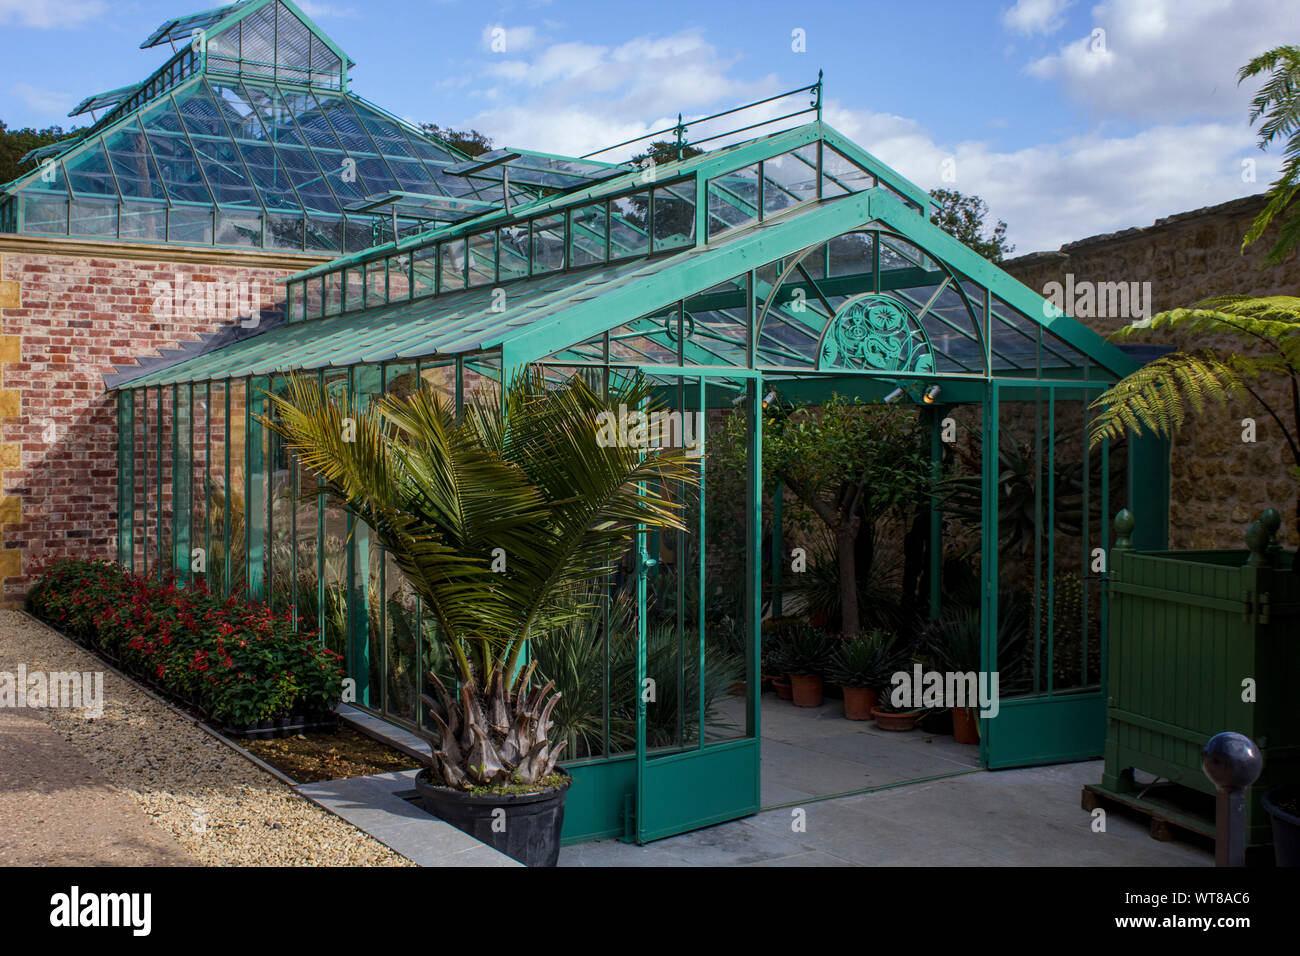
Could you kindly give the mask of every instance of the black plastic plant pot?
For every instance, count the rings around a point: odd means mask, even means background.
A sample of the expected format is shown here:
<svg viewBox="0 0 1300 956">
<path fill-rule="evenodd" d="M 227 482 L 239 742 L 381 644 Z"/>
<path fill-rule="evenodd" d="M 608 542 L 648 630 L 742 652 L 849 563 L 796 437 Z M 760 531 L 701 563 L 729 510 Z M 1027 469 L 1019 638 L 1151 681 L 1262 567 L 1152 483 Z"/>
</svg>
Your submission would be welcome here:
<svg viewBox="0 0 1300 956">
<path fill-rule="evenodd" d="M 554 867 L 558 860 L 566 794 L 572 780 L 564 770 L 564 785 L 531 793 L 515 794 L 474 794 L 427 782 L 428 770 L 423 770 L 414 779 L 426 811 L 526 866 Z"/>
<path fill-rule="evenodd" d="M 1300 786 L 1284 785 L 1269 790 L 1262 798 L 1262 805 L 1271 818 L 1271 822 L 1276 862 L 1278 867 L 1300 867 Z"/>
</svg>

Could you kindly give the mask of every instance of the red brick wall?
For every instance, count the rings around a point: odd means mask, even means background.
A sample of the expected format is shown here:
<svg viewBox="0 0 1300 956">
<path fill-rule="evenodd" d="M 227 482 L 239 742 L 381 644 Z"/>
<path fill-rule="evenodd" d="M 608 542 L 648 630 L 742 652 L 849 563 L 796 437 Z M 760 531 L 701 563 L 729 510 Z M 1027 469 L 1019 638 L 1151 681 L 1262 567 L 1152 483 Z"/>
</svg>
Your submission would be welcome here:
<svg viewBox="0 0 1300 956">
<path fill-rule="evenodd" d="M 102 254 L 55 253 L 37 243 L 27 252 L 15 236 L 0 247 L 0 575 L 5 603 L 20 601 L 31 579 L 31 568 L 57 555 L 116 557 L 117 509 L 116 398 L 105 390 L 103 376 L 117 365 L 127 365 L 239 320 L 237 316 L 162 314 L 156 306 L 157 283 L 178 284 L 185 294 L 217 282 L 233 293 L 243 281 L 266 309 L 281 302 L 283 288 L 274 281 L 294 270 L 263 265 L 256 255 L 228 256 L 228 262 L 168 261 L 168 255 L 186 256 L 164 247 L 148 252 L 157 259 L 142 259 L 140 251 L 107 245 Z"/>
</svg>

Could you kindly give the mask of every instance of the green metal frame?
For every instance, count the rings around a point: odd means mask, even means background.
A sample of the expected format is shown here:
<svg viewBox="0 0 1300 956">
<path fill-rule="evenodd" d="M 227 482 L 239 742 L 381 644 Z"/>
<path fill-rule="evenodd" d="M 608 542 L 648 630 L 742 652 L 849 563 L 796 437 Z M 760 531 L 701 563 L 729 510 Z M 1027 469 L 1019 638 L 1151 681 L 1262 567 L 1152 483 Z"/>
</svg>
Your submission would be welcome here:
<svg viewBox="0 0 1300 956">
<path fill-rule="evenodd" d="M 500 381 L 530 364 L 564 375 L 580 369 L 594 381 L 640 371 L 673 384 L 678 402 L 730 406 L 720 387 L 738 388 L 756 417 L 749 457 L 747 624 L 750 632 L 745 737 L 705 743 L 680 753 L 654 753 L 647 746 L 645 705 L 637 706 L 636 747 L 625 753 L 603 753 L 566 764 L 575 777 L 564 834 L 566 842 L 615 835 L 645 841 L 758 810 L 759 729 L 758 686 L 762 518 L 760 397 L 773 386 L 788 400 L 820 402 L 833 394 L 875 402 L 900 386 L 914 396 L 930 384 L 942 384 L 941 404 L 929 409 L 931 464 L 937 474 L 943 452 L 938 431 L 947 408 L 978 404 L 984 413 L 983 666 L 996 668 L 997 570 L 997 460 L 999 417 L 1003 404 L 1034 389 L 1050 402 L 1094 395 L 1139 364 L 927 221 L 928 196 L 819 121 L 660 168 L 660 183 L 695 183 L 695 243 L 689 247 L 574 268 L 502 282 L 506 308 L 495 310 L 492 286 L 444 291 L 440 250 L 431 295 L 391 301 L 395 255 L 411 270 L 416 250 L 462 240 L 471 233 L 540 216 L 561 216 L 571 232 L 575 210 L 627 194 L 635 181 L 621 177 L 370 250 L 293 277 L 291 300 L 303 315 L 222 348 L 119 380 L 114 387 L 156 399 L 158 459 L 162 449 L 162 390 L 225 383 L 225 474 L 231 478 L 231 384 L 243 388 L 246 581 L 250 597 L 266 596 L 265 549 L 273 532 L 269 482 L 275 455 L 267 456 L 257 415 L 273 377 L 292 370 L 339 375 L 353 401 L 389 387 L 389 369 L 454 364 L 456 402 L 461 406 L 473 375 Z M 906 298 L 909 309 L 943 335 L 958 332 L 970 343 L 963 369 L 832 368 L 767 344 L 782 324 L 817 343 L 847 298 L 869 291 Z M 1003 714 L 984 728 L 982 763 L 990 767 L 1094 756 L 1099 738 L 1102 693 L 1046 694 L 1004 702 Z M 377 609 L 382 635 L 372 661 L 369 538 L 349 516 L 346 529 L 347 659 L 361 705 L 403 723 L 390 698 L 387 608 Z M 817 150 L 817 196 L 772 216 L 761 215 L 766 178 L 760 176 L 756 206 L 734 193 L 734 201 L 755 211 L 753 222 L 709 235 L 708 191 L 713 181 L 807 145 Z M 324 288 L 322 276 L 350 271 L 363 277 L 358 311 L 307 319 L 308 281 Z M 860 168 L 870 189 L 824 197 L 823 157 L 831 147 Z M 854 234 L 872 242 L 870 272 L 832 275 L 831 243 Z M 318 627 L 325 631 L 326 521 L 323 495 L 316 499 Z M 941 534 L 937 500 L 931 499 L 931 614 L 939 611 Z M 1145 512 L 1161 513 L 1168 486 L 1156 481 L 1124 492 Z M 1016 368 L 1004 369 L 997 342 L 1015 334 L 1017 348 L 1035 350 Z M 1161 448 L 1134 443 L 1129 455 L 1146 470 L 1156 466 Z M 636 592 L 644 629 L 647 566 L 657 544 L 648 541 Z M 882 272 L 882 241 L 917 249 Z M 930 308 L 948 290 L 949 306 L 968 325 L 959 327 Z M 120 508 L 119 549 L 135 530 L 131 507 Z M 119 434 L 132 435 L 134 422 L 119 398 Z M 817 306 L 802 314 L 793 306 L 795 287 Z M 1050 528 L 1056 492 L 1050 485 L 1041 492 Z M 645 676 L 645 632 L 640 633 L 637 676 Z M 782 548 L 778 488 L 774 553 Z M 1049 353 L 1070 358 L 1070 367 L 1052 368 Z M 378 561 L 377 582 L 383 595 L 386 560 Z M 1112 489 L 1102 487 L 1102 509 L 1109 509 Z M 299 551 L 297 513 L 289 530 Z M 1045 449 L 1051 456 L 1056 435 L 1049 429 Z M 229 535 L 231 494 L 227 494 L 225 529 Z M 1048 574 L 1047 608 L 1054 608 Z"/>
</svg>

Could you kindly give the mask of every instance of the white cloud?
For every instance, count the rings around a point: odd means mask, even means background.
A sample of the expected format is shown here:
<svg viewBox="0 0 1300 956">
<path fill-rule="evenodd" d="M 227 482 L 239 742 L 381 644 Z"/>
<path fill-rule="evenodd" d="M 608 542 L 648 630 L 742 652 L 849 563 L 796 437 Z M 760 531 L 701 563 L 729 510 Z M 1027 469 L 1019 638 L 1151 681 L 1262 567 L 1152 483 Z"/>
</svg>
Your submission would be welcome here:
<svg viewBox="0 0 1300 956">
<path fill-rule="evenodd" d="M 0 0 L 0 24 L 12 24 L 43 29 L 75 27 L 104 13 L 107 9 L 107 3 L 102 0 Z"/>
<path fill-rule="evenodd" d="M 38 114 L 64 114 L 77 100 L 72 94 L 54 91 L 35 86 L 24 81 L 11 85 L 12 92 L 20 98 L 29 109 Z"/>
<path fill-rule="evenodd" d="M 667 35 L 635 37 L 617 45 L 597 45 L 578 42 L 536 42 L 531 52 L 515 53 L 507 59 L 492 55 L 481 68 L 488 82 L 471 95 L 483 103 L 479 112 L 464 123 L 493 136 L 495 142 L 575 155 L 675 124 L 678 111 L 708 113 L 719 103 L 731 104 L 765 96 L 780 89 L 773 78 L 744 83 L 727 75 L 737 58 L 724 56 L 695 29 Z"/>
<path fill-rule="evenodd" d="M 321 2 L 313 2 L 313 0 L 296 0 L 298 7 L 309 17 L 315 20 L 326 19 L 354 19 L 360 16 L 359 11 L 353 7 Z"/>
<path fill-rule="evenodd" d="M 1061 244 L 1091 235 L 1150 223 L 1156 218 L 1263 191 L 1276 172 L 1277 157 L 1257 151 L 1244 114 L 1188 120 L 1173 115 L 1117 134 L 1102 127 L 1066 138 L 1050 133 L 1050 118 L 1042 117 L 1040 141 L 1031 147 L 1002 152 L 982 140 L 950 144 L 910 117 L 847 108 L 843 103 L 827 101 L 826 120 L 923 188 L 946 186 L 983 196 L 995 217 L 1006 220 L 1018 253 L 1058 248 Z M 739 59 L 716 48 L 701 30 L 689 29 L 666 35 L 644 35 L 614 46 L 537 39 L 532 48 L 508 56 L 488 55 L 466 66 L 463 75 L 477 77 L 465 94 L 473 113 L 457 123 L 490 135 L 497 144 L 576 155 L 673 125 L 683 111 L 691 140 L 720 129 L 691 123 L 691 118 L 771 95 L 786 87 L 775 75 L 743 80 L 736 76 Z M 755 116 L 719 121 L 723 128 L 779 115 L 790 108 L 785 100 L 756 109 Z M 1257 162 L 1256 182 L 1241 182 L 1241 162 L 1248 157 Z M 952 158 L 956 164 L 956 182 L 942 180 L 943 161 Z M 625 160 L 636 147 L 599 157 Z M 1164 27 L 1150 20 L 1147 35 L 1156 37 Z"/>
<path fill-rule="evenodd" d="M 1004 11 L 1002 17 L 1003 24 L 1007 29 L 1026 35 L 1041 34 L 1048 35 L 1061 29 L 1065 24 L 1064 13 L 1074 0 L 1017 0 L 1014 6 Z"/>
<path fill-rule="evenodd" d="M 1253 86 L 1237 87 L 1236 70 L 1251 57 L 1294 36 L 1298 10 L 1296 3 L 1273 0 L 1107 0 L 1092 9 L 1093 27 L 1088 35 L 1063 45 L 1057 53 L 1033 61 L 1025 68 L 1031 76 L 1059 81 L 1067 95 L 1100 115 L 1129 117 L 1151 121 L 1244 117 Z"/>
<path fill-rule="evenodd" d="M 1148 225 L 1157 218 L 1261 192 L 1276 174 L 1277 159 L 1254 149 L 1253 135 L 1245 123 L 1161 124 L 1128 136 L 1108 136 L 1095 132 L 1008 152 L 999 152 L 978 141 L 949 145 L 938 142 L 917 122 L 892 115 L 847 110 L 833 103 L 826 110 L 827 121 L 923 188 L 945 187 L 979 195 L 989 203 L 992 216 L 1006 221 L 1017 254 L 1054 249 L 1069 241 L 1134 226 Z M 1242 182 L 1242 159 L 1256 160 L 1256 182 Z M 942 181 L 943 161 L 955 160 L 956 181 Z"/>
</svg>

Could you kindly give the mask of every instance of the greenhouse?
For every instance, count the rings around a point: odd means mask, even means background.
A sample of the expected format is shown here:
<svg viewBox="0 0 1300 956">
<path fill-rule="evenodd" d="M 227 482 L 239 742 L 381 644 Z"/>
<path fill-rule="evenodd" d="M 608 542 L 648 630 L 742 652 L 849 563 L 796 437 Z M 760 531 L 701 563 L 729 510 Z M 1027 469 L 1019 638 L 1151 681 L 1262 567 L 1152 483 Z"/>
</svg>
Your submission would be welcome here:
<svg viewBox="0 0 1300 956">
<path fill-rule="evenodd" d="M 564 827 L 568 843 L 614 835 L 644 842 L 759 810 L 764 622 L 778 616 L 799 572 L 789 555 L 808 542 L 786 526 L 794 498 L 764 471 L 764 439 L 789 410 L 846 401 L 904 416 L 923 434 L 931 474 L 958 475 L 953 496 L 928 495 L 906 539 L 931 618 L 952 600 L 965 567 L 980 626 L 979 670 L 1003 674 L 1001 710 L 983 721 L 978 763 L 991 769 L 1099 756 L 1105 727 L 1106 599 L 1099 581 L 1110 542 L 1109 517 L 1124 505 L 1151 516 L 1167 513 L 1160 449 L 1140 441 L 1089 448 L 1089 402 L 1139 364 L 930 222 L 931 197 L 821 120 L 821 82 L 792 92 L 800 125 L 744 139 L 767 121 L 695 140 L 679 122 L 672 157 L 635 166 L 505 147 L 474 158 L 456 155 L 345 91 L 346 58 L 286 2 L 240 4 L 159 29 L 156 43 L 207 30 L 197 55 L 187 46 L 147 84 L 87 101 L 109 111 L 87 134 L 9 190 L 5 216 L 24 230 L 346 252 L 287 280 L 281 309 L 252 328 L 213 335 L 111 376 L 118 420 L 118 560 L 130 568 L 264 601 L 343 655 L 356 705 L 399 725 L 418 726 L 432 657 L 429 616 L 369 529 L 314 490 L 319 482 L 260 420 L 293 373 L 315 375 L 322 387 L 364 406 L 374 396 L 430 388 L 460 406 L 479 389 L 499 387 L 531 367 L 557 383 L 577 375 L 599 390 L 614 380 L 644 375 L 698 452 L 699 484 L 677 490 L 691 530 L 647 535 L 596 588 L 604 612 L 592 623 L 591 662 L 571 689 L 566 769 L 575 777 Z M 1009 586 L 1025 597 L 1028 632 L 1010 640 L 1001 622 Z M 664 692 L 651 707 L 635 691 L 650 674 Z M 1155 520 L 1141 528 L 1154 546 L 1163 532 Z"/>
</svg>

